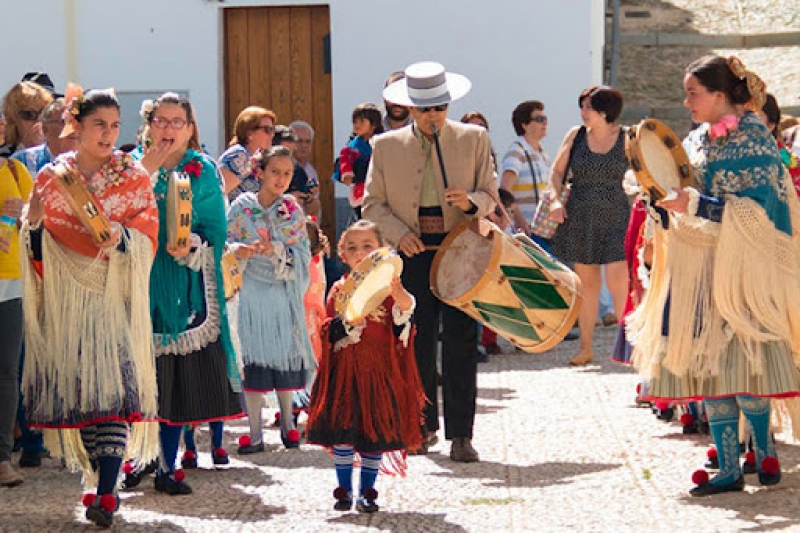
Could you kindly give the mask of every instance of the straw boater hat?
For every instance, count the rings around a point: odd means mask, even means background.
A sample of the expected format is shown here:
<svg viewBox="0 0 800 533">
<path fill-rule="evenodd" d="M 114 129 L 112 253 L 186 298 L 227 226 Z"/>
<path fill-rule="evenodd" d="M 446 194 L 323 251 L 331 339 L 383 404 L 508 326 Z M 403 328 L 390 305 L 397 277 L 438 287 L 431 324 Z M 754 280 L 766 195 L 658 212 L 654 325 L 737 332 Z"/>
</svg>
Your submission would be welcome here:
<svg viewBox="0 0 800 533">
<path fill-rule="evenodd" d="M 445 71 L 444 66 L 436 62 L 420 62 L 411 65 L 405 69 L 405 78 L 397 81 L 385 88 L 383 92 L 384 99 L 398 105 L 417 107 L 435 106 L 449 103 L 462 97 L 468 93 L 471 87 L 471 82 L 465 76 Z"/>
</svg>

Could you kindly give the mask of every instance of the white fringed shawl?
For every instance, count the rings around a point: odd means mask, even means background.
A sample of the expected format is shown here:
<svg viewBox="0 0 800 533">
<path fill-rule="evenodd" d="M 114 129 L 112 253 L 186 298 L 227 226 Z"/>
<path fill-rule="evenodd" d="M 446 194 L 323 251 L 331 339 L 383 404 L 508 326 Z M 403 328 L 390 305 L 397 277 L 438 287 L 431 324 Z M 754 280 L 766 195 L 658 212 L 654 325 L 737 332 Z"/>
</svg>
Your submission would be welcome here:
<svg viewBox="0 0 800 533">
<path fill-rule="evenodd" d="M 101 256 L 91 259 L 60 246 L 44 229 L 42 236 L 43 279 L 38 276 L 26 259 L 23 264 L 26 358 L 23 377 L 23 389 L 34 390 L 44 382 L 48 386 L 33 405 L 33 413 L 36 419 L 58 421 L 63 414 L 75 410 L 86 413 L 110 411 L 123 404 L 128 389 L 138 391 L 138 406 L 144 420 L 155 420 L 158 414 L 157 387 L 147 286 L 152 262 L 152 245 L 148 237 L 130 228 L 125 239 L 126 253 L 110 250 L 106 262 Z M 94 477 L 78 429 L 45 430 L 46 445 L 53 455 L 63 455 L 69 468 L 83 470 L 86 485 L 92 485 Z M 154 459 L 158 453 L 158 422 L 135 422 L 131 427 L 127 450 L 129 456 L 144 464 Z M 30 230 L 26 223 L 22 229 L 26 237 Z"/>
</svg>

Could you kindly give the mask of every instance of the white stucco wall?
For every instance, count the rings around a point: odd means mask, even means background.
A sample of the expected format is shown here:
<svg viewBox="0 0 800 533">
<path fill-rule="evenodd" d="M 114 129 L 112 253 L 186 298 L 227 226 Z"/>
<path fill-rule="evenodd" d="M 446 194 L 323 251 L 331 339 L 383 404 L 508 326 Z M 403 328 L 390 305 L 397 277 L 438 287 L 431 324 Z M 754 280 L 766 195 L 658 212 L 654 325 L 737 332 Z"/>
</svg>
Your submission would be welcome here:
<svg viewBox="0 0 800 533">
<path fill-rule="evenodd" d="M 579 120 L 576 98 L 581 89 L 601 81 L 604 10 L 604 0 L 341 0 L 319 1 L 211 0 L 0 0 L 0 12 L 17 23 L 4 25 L 4 42 L 15 43 L 14 53 L 4 55 L 0 78 L 0 87 L 10 87 L 26 70 L 47 71 L 60 89 L 71 79 L 86 87 L 115 87 L 123 96 L 125 130 L 135 129 L 138 107 L 130 93 L 176 90 L 188 93 L 196 107 L 203 141 L 214 155 L 224 147 L 223 130 L 222 9 L 227 7 L 330 4 L 331 24 L 335 147 L 342 146 L 350 133 L 350 112 L 355 105 L 366 100 L 380 103 L 383 80 L 391 72 L 419 60 L 440 60 L 449 70 L 467 75 L 473 82 L 472 92 L 452 106 L 450 117 L 457 119 L 466 111 L 476 109 L 487 115 L 495 148 L 500 156 L 514 137 L 510 116 L 514 106 L 524 99 L 538 99 L 545 102 L 550 121 L 546 147 L 553 155 L 565 131 Z"/>
</svg>

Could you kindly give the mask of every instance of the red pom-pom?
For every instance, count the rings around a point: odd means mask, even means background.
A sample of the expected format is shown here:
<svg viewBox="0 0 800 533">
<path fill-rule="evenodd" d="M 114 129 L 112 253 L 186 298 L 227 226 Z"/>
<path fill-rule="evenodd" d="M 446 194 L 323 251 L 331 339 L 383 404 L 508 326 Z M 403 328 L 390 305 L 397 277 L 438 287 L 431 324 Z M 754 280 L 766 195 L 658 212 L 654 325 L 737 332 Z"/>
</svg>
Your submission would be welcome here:
<svg viewBox="0 0 800 533">
<path fill-rule="evenodd" d="M 175 472 L 173 478 L 174 476 L 175 481 L 180 482 L 184 481 L 186 476 L 184 471 L 185 470 L 181 469 Z"/>
<path fill-rule="evenodd" d="M 221 448 L 216 448 L 213 452 L 214 456 L 219 458 L 223 457 L 227 457 L 228 455 L 227 451 L 224 448 L 220 447 Z"/>
<path fill-rule="evenodd" d="M 718 455 L 717 449 L 715 448 L 710 448 L 707 452 L 707 457 L 710 461 L 711 460 L 717 459 Z"/>
<path fill-rule="evenodd" d="M 96 495 L 91 493 L 85 493 L 82 498 L 82 502 L 83 506 L 88 508 L 89 507 L 93 505 L 96 499 Z"/>
<path fill-rule="evenodd" d="M 657 401 L 655 405 L 658 410 L 662 411 L 667 409 L 670 407 L 670 403 L 665 401 Z"/>
<path fill-rule="evenodd" d="M 117 499 L 115 495 L 111 494 L 105 494 L 100 497 L 99 503 L 99 507 L 103 510 L 109 512 L 115 511 L 117 507 Z"/>
<path fill-rule="evenodd" d="M 275 413 L 274 418 L 275 422 L 280 422 L 281 418 L 281 414 L 279 410 L 278 412 Z"/>
<path fill-rule="evenodd" d="M 250 436 L 248 435 L 242 435 L 238 440 L 238 445 L 241 447 L 246 447 L 251 446 L 252 442 Z"/>
<path fill-rule="evenodd" d="M 131 413 L 128 417 L 128 422 L 131 423 L 141 422 L 143 418 L 141 413 L 137 412 L 135 413 Z"/>
<path fill-rule="evenodd" d="M 637 395 L 640 394 L 641 394 L 642 384 L 640 383 L 636 385 L 636 391 Z"/>
<path fill-rule="evenodd" d="M 761 467 L 761 471 L 766 474 L 774 475 L 779 473 L 780 469 L 780 463 L 776 457 L 766 457 L 762 460 Z"/>
<path fill-rule="evenodd" d="M 683 426 L 690 426 L 694 423 L 695 419 L 693 415 L 689 413 L 685 413 L 680 416 L 680 421 Z"/>
<path fill-rule="evenodd" d="M 756 460 L 755 453 L 751 451 L 750 451 L 745 454 L 745 461 L 746 463 L 755 464 Z"/>
<path fill-rule="evenodd" d="M 347 498 L 350 496 L 350 492 L 343 486 L 339 486 L 334 490 L 333 494 L 334 498 L 335 498 L 339 500 Z"/>
<path fill-rule="evenodd" d="M 125 464 L 124 462 L 122 469 L 124 474 L 129 475 L 133 474 L 134 470 L 134 465 L 130 462 L 126 462 Z"/>
<path fill-rule="evenodd" d="M 362 494 L 364 498 L 369 500 L 373 500 L 377 499 L 378 495 L 378 494 L 377 490 L 372 487 L 365 489 Z"/>
<path fill-rule="evenodd" d="M 197 456 L 195 451 L 186 449 L 182 457 L 182 459 L 187 460 L 196 459 Z"/>
<path fill-rule="evenodd" d="M 293 430 L 288 431 L 286 435 L 286 440 L 292 442 L 299 442 L 301 437 L 301 436 L 300 432 L 296 429 L 291 429 Z"/>
<path fill-rule="evenodd" d="M 709 482 L 709 475 L 707 471 L 701 469 L 696 471 L 692 475 L 692 482 L 698 485 L 703 485 Z"/>
</svg>

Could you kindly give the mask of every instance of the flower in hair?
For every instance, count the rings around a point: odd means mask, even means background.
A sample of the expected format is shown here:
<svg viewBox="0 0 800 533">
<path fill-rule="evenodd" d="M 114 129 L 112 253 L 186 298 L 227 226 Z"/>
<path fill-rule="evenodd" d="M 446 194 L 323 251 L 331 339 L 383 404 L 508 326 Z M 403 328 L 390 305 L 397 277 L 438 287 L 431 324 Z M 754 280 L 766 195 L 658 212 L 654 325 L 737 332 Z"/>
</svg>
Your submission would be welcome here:
<svg viewBox="0 0 800 533">
<path fill-rule="evenodd" d="M 71 82 L 67 84 L 64 97 L 65 105 L 63 116 L 64 120 L 69 120 L 80 115 L 80 107 L 85 101 L 83 88 L 78 85 Z"/>
<path fill-rule="evenodd" d="M 727 60 L 728 65 L 734 75 L 739 79 L 744 79 L 747 73 L 747 69 L 743 63 L 738 57 L 734 56 L 730 56 Z"/>
<path fill-rule="evenodd" d="M 150 99 L 147 99 L 142 102 L 139 115 L 145 120 L 149 120 L 152 113 L 154 109 L 154 101 Z"/>
</svg>

